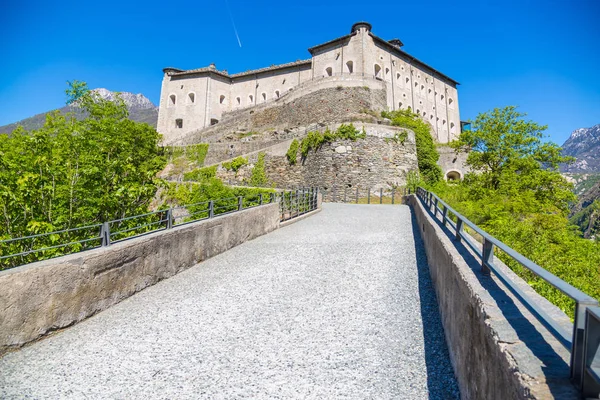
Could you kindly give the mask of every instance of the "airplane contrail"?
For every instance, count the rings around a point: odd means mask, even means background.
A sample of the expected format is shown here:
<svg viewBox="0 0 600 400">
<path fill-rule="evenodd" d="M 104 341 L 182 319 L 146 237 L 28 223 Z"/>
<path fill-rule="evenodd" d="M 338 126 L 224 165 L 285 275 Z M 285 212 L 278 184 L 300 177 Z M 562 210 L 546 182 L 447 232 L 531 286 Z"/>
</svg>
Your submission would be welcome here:
<svg viewBox="0 0 600 400">
<path fill-rule="evenodd" d="M 232 14 L 231 10 L 228 3 L 228 0 L 225 0 L 225 1 L 229 14 L 232 24 L 240 49 L 242 46 L 238 33 L 234 20 Z"/>
</svg>

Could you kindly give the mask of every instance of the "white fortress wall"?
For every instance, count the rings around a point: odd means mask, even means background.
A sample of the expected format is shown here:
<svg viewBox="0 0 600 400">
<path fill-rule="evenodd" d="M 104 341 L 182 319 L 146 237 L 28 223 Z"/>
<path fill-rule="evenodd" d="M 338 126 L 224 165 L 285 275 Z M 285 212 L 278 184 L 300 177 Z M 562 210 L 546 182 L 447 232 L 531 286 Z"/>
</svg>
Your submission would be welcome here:
<svg viewBox="0 0 600 400">
<path fill-rule="evenodd" d="M 303 93 L 323 78 L 340 76 L 358 81 L 373 77 L 383 83 L 386 91 L 388 109 L 393 110 L 410 108 L 424 120 L 433 126 L 435 139 L 443 144 L 452 140 L 460 134 L 460 120 L 456 87 L 457 83 L 401 50 L 402 43 L 396 39 L 388 42 L 372 34 L 368 23 L 358 23 L 352 26 L 352 33 L 309 49 L 312 59 L 230 75 L 225 71 L 218 71 L 214 65 L 196 70 L 184 71 L 171 68 L 166 68 L 161 91 L 158 130 L 170 140 L 192 131 L 205 128 L 221 120 L 224 113 L 248 108 L 274 101 L 301 85 Z"/>
</svg>

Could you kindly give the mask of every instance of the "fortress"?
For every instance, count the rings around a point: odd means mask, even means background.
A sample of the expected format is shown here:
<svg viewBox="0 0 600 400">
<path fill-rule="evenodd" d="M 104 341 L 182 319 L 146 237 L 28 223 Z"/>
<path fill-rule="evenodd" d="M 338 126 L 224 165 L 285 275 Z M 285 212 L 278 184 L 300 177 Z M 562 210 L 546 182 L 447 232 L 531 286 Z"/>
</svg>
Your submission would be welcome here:
<svg viewBox="0 0 600 400">
<path fill-rule="evenodd" d="M 373 34 L 369 23 L 360 22 L 353 25 L 349 34 L 308 49 L 312 57 L 308 59 L 230 75 L 226 70 L 218 70 L 214 64 L 203 68 L 188 70 L 165 68 L 162 84 L 157 130 L 162 134 L 165 143 L 173 143 L 189 134 L 218 124 L 229 114 L 262 106 L 275 105 L 301 88 L 303 94 L 308 94 L 324 87 L 328 82 L 346 87 L 363 87 L 385 91 L 384 108 L 394 110 L 410 108 L 431 125 L 434 138 L 438 143 L 446 143 L 456 138 L 460 132 L 460 120 L 457 88 L 458 82 L 403 51 L 403 43 L 397 39 L 386 41 Z"/>
</svg>

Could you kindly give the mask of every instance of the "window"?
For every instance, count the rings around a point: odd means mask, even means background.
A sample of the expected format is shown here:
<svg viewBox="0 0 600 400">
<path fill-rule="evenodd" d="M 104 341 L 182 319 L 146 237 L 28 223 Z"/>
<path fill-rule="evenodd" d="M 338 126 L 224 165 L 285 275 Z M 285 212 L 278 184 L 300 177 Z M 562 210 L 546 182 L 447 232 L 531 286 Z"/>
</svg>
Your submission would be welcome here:
<svg viewBox="0 0 600 400">
<path fill-rule="evenodd" d="M 414 86 L 417 87 L 418 86 L 418 82 L 414 82 Z"/>
<path fill-rule="evenodd" d="M 406 93 L 403 93 L 403 97 L 406 98 L 407 97 Z"/>
<path fill-rule="evenodd" d="M 169 96 L 169 100 L 170 100 L 168 104 L 170 105 L 168 106 L 172 106 L 176 105 L 176 95 L 173 94 Z"/>
<path fill-rule="evenodd" d="M 416 112 L 418 114 L 420 114 L 420 109 L 417 109 Z"/>
<path fill-rule="evenodd" d="M 396 77 L 397 81 L 400 81 L 401 76 L 400 73 L 397 73 Z"/>
<path fill-rule="evenodd" d="M 332 76 L 332 69 L 331 67 L 327 67 L 325 70 L 327 76 Z"/>
<path fill-rule="evenodd" d="M 452 105 L 453 101 L 453 99 L 452 98 L 448 98 L 448 104 L 451 105 Z"/>
<path fill-rule="evenodd" d="M 374 67 L 374 72 L 375 78 L 380 78 L 381 66 L 377 64 L 375 64 Z"/>
<path fill-rule="evenodd" d="M 266 93 L 263 92 L 262 94 L 263 102 L 266 102 Z"/>
<path fill-rule="evenodd" d="M 253 104 L 254 100 L 253 95 L 249 95 L 249 103 L 252 104 Z"/>
<path fill-rule="evenodd" d="M 279 98 L 280 97 L 280 93 L 279 90 L 276 90 L 275 93 L 276 98 Z"/>
<path fill-rule="evenodd" d="M 177 119 L 176 118 L 175 123 L 176 128 L 181 129 L 183 126 L 183 120 L 181 119 Z"/>
<path fill-rule="evenodd" d="M 386 78 L 388 76 L 390 71 L 389 68 L 386 67 L 385 72 Z"/>
<path fill-rule="evenodd" d="M 429 95 L 432 91 L 432 89 L 428 89 L 428 93 Z"/>
<path fill-rule="evenodd" d="M 408 85 L 410 78 L 409 77 L 406 77 L 405 81 Z"/>
<path fill-rule="evenodd" d="M 347 73 L 348 71 L 351 75 L 353 72 L 353 61 L 348 61 L 346 64 L 347 68 Z"/>
<path fill-rule="evenodd" d="M 454 135 L 455 131 L 455 125 L 452 121 L 450 124 L 450 129 L 452 134 L 453 133 Z"/>
<path fill-rule="evenodd" d="M 194 104 L 195 102 L 195 93 L 191 92 L 188 94 L 188 98 L 189 104 Z"/>
<path fill-rule="evenodd" d="M 434 116 L 432 113 L 430 116 L 430 119 L 433 119 L 434 117 Z"/>
<path fill-rule="evenodd" d="M 210 124 L 211 126 L 217 124 L 219 122 L 218 119 L 212 118 L 211 117 Z"/>
<path fill-rule="evenodd" d="M 220 104 L 224 104 L 225 98 L 225 96 L 223 95 L 221 95 L 219 100 Z"/>
<path fill-rule="evenodd" d="M 238 97 L 235 99 L 237 100 L 237 104 L 240 105 L 241 103 L 241 99 L 242 98 Z"/>
<path fill-rule="evenodd" d="M 442 125 L 445 125 L 446 124 L 446 120 L 443 120 Z"/>
<path fill-rule="evenodd" d="M 441 100 L 444 100 L 444 96 L 443 93 L 441 96 Z"/>
</svg>

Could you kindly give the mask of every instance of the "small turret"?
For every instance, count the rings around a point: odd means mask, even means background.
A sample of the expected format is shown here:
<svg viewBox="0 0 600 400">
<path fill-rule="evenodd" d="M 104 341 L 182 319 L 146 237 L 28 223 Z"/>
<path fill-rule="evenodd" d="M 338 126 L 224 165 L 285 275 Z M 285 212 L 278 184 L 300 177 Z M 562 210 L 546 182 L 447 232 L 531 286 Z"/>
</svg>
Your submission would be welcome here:
<svg viewBox="0 0 600 400">
<path fill-rule="evenodd" d="M 367 22 L 361 21 L 362 22 L 358 22 L 352 25 L 351 32 L 352 33 L 356 31 L 358 31 L 362 28 L 365 28 L 367 32 L 368 31 L 371 31 L 372 27 L 372 25 L 371 24 Z"/>
</svg>

